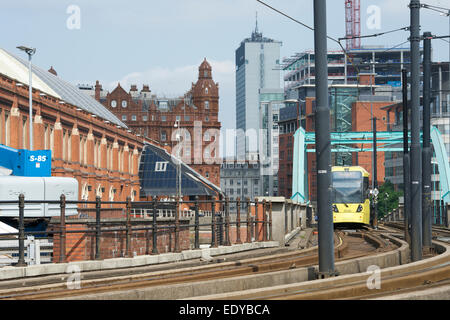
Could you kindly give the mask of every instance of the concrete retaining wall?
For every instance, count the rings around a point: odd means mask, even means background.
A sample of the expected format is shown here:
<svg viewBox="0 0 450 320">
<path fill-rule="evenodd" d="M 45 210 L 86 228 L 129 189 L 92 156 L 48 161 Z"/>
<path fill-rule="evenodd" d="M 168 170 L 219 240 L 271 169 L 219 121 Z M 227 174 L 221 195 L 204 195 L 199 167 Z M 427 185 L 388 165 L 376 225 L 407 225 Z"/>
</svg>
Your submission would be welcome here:
<svg viewBox="0 0 450 320">
<path fill-rule="evenodd" d="M 266 242 L 262 242 L 246 243 L 238 245 L 226 246 L 220 246 L 216 248 L 209 248 L 194 250 L 187 250 L 180 253 L 167 253 L 156 255 L 149 255 L 137 256 L 133 258 L 116 258 L 94 261 L 83 261 L 55 264 L 36 265 L 24 267 L 15 267 L 9 266 L 0 268 L 0 280 L 12 279 L 57 274 L 64 274 L 72 271 L 74 266 L 78 267 L 80 272 L 89 271 L 110 270 L 108 269 L 133 267 L 180 261 L 192 259 L 198 259 L 205 256 L 213 256 L 239 252 L 262 248 L 278 247 L 279 243 L 271 240 Z"/>
<path fill-rule="evenodd" d="M 287 285 L 297 286 L 312 278 L 315 268 L 317 271 L 318 265 L 313 268 L 301 268 L 255 275 L 249 275 L 238 277 L 216 280 L 201 281 L 193 283 L 161 286 L 131 290 L 73 297 L 71 299 L 118 299 L 122 300 L 131 299 L 227 299 L 234 299 L 233 295 L 239 295 L 242 291 L 247 290 L 248 294 L 252 294 L 261 288 L 268 287 L 286 286 Z M 336 269 L 344 276 L 316 281 L 325 281 L 329 280 L 345 283 L 346 279 L 354 275 L 345 276 L 345 274 L 360 273 L 362 277 L 369 277 L 365 273 L 369 265 L 376 265 L 382 268 L 395 266 L 408 262 L 409 250 L 407 243 L 393 238 L 390 240 L 400 245 L 400 248 L 393 251 L 367 257 L 346 261 L 336 263 Z M 241 296 L 237 299 L 246 299 Z M 307 282 L 306 286 L 312 282 Z"/>
</svg>

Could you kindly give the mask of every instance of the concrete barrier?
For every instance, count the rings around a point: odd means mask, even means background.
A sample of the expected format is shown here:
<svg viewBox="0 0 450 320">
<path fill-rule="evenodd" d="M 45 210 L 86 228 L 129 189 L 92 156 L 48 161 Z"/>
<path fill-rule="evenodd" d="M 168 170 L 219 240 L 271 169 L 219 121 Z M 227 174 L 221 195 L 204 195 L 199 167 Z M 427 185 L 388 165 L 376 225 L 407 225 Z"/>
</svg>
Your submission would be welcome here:
<svg viewBox="0 0 450 320">
<path fill-rule="evenodd" d="M 22 267 L 13 267 L 9 266 L 0 268 L 0 280 L 15 279 L 30 277 L 59 274 L 64 274 L 68 272 L 70 266 L 76 266 L 80 272 L 92 271 L 109 270 L 119 268 L 124 268 L 151 265 L 163 263 L 176 262 L 193 259 L 199 259 L 206 255 L 214 256 L 245 251 L 263 248 L 269 248 L 278 247 L 279 243 L 275 241 L 267 241 L 265 242 L 260 242 L 246 243 L 238 245 L 224 246 L 220 246 L 216 248 L 210 248 L 194 250 L 186 250 L 179 253 L 165 253 L 157 255 L 143 255 L 130 258 L 115 258 L 93 261 L 79 261 L 66 263 L 50 264 L 45 264 Z"/>
<path fill-rule="evenodd" d="M 259 197 L 258 201 L 266 200 L 266 204 L 269 200 L 272 204 L 272 239 L 280 243 L 280 247 L 285 245 L 285 237 L 297 228 L 306 229 L 307 225 L 307 205 L 303 203 L 299 203 L 283 197 Z"/>
<path fill-rule="evenodd" d="M 389 236 L 390 241 L 394 242 L 401 247 L 392 251 L 371 256 L 336 263 L 336 268 L 342 276 L 311 282 L 307 281 L 313 279 L 318 266 L 280 271 L 263 274 L 248 275 L 230 278 L 215 280 L 200 281 L 192 283 L 158 286 L 129 290 L 72 297 L 69 299 L 109 300 L 107 299 L 129 300 L 188 299 L 194 300 L 217 299 L 245 299 L 260 290 L 270 289 L 283 291 L 285 287 L 307 286 L 311 286 L 321 281 L 325 283 L 328 281 L 333 281 L 337 284 L 345 283 L 350 278 L 355 276 L 354 273 L 359 273 L 359 277 L 366 278 L 370 276 L 366 271 L 368 266 L 372 265 L 376 265 L 382 268 L 386 268 L 395 267 L 408 262 L 409 252 L 409 247 L 407 243 Z"/>
</svg>

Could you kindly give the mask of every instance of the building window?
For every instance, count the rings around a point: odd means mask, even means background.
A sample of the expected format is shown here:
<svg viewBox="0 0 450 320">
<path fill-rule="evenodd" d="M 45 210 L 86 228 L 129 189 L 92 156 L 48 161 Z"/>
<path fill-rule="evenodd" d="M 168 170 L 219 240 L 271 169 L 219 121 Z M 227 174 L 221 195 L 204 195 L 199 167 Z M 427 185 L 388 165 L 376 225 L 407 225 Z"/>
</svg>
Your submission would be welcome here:
<svg viewBox="0 0 450 320">
<path fill-rule="evenodd" d="M 209 178 L 209 174 L 208 170 L 205 174 L 205 177 L 208 178 Z"/>
<path fill-rule="evenodd" d="M 205 93 L 208 94 L 208 88 L 205 88 Z"/>
<path fill-rule="evenodd" d="M 190 116 L 184 116 L 184 120 L 186 121 L 190 121 Z"/>
<path fill-rule="evenodd" d="M 127 116 L 126 115 L 122 115 L 122 121 L 126 121 L 127 120 Z"/>
<path fill-rule="evenodd" d="M 132 115 L 131 119 L 132 121 L 136 121 L 137 119 L 136 115 Z"/>
<path fill-rule="evenodd" d="M 205 101 L 205 109 L 209 109 L 209 101 Z"/>
<path fill-rule="evenodd" d="M 209 120 L 209 116 L 206 116 L 205 119 L 206 122 L 210 121 Z"/>
<path fill-rule="evenodd" d="M 161 134 L 161 141 L 166 141 L 167 137 L 166 131 L 162 131 Z"/>
<path fill-rule="evenodd" d="M 185 153 L 184 156 L 186 157 L 190 157 L 191 155 L 191 148 L 192 147 L 189 146 L 185 147 L 184 152 Z"/>
<path fill-rule="evenodd" d="M 148 118 L 147 115 L 144 115 L 142 118 L 143 121 L 147 121 Z"/>
<path fill-rule="evenodd" d="M 176 121 L 181 121 L 181 116 L 177 115 L 176 117 Z"/>
<path fill-rule="evenodd" d="M 127 101 L 126 100 L 122 100 L 122 104 L 121 102 L 123 108 L 126 108 L 127 106 Z"/>
<path fill-rule="evenodd" d="M 166 116 L 161 116 L 161 121 L 166 121 Z"/>
<path fill-rule="evenodd" d="M 160 109 L 167 109 L 168 107 L 168 101 L 159 101 L 159 102 L 158 104 Z"/>
<path fill-rule="evenodd" d="M 116 100 L 112 100 L 110 104 L 112 108 L 116 108 L 117 106 L 117 101 Z"/>
<path fill-rule="evenodd" d="M 168 162 L 166 161 L 167 162 L 160 161 L 162 162 L 156 162 L 155 165 L 155 172 L 164 172 L 166 171 Z"/>
</svg>

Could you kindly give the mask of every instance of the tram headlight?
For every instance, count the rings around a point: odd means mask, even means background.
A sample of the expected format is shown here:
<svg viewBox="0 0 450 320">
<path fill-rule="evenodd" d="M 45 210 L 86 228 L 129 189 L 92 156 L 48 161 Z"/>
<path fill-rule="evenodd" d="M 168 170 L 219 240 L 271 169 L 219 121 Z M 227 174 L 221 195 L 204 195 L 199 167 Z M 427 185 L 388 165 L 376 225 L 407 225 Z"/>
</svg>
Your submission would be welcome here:
<svg viewBox="0 0 450 320">
<path fill-rule="evenodd" d="M 339 211 L 336 205 L 334 203 L 332 207 L 334 213 L 335 212 L 339 212 Z"/>
<path fill-rule="evenodd" d="M 357 212 L 361 212 L 363 210 L 363 206 L 360 204 L 359 203 L 357 210 Z"/>
</svg>

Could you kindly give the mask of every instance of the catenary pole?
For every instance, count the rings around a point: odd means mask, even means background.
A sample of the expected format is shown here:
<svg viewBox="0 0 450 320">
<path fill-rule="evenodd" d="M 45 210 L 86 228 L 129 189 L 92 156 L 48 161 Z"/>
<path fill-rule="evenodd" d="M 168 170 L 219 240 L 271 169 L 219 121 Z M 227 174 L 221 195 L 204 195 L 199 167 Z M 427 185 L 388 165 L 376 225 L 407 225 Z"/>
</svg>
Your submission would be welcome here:
<svg viewBox="0 0 450 320">
<path fill-rule="evenodd" d="M 430 134 L 430 114 L 431 88 L 430 84 L 431 80 L 431 32 L 424 32 L 424 48 L 423 71 L 423 138 L 422 161 L 422 228 L 423 246 L 429 250 L 432 245 L 431 206 L 431 157 Z"/>
<path fill-rule="evenodd" d="M 319 248 L 319 277 L 327 277 L 335 274 L 334 259 L 334 249 L 333 224 L 331 202 L 331 156 L 330 133 L 330 111 L 328 103 L 328 73 L 327 50 L 326 17 L 326 0 L 314 0 L 314 41 L 315 51 L 316 81 L 315 85 L 316 95 L 315 127 L 316 145 L 317 183 L 318 236 Z"/>
<path fill-rule="evenodd" d="M 377 171 L 377 131 L 376 122 L 377 118 L 373 117 L 372 119 L 373 123 L 373 178 L 372 176 L 373 182 L 373 186 L 374 190 L 378 190 Z M 377 199 L 377 195 L 375 195 L 373 203 L 373 215 L 372 226 L 375 228 L 379 227 L 378 226 L 378 216 Z"/>
<path fill-rule="evenodd" d="M 410 20 L 411 24 L 410 29 L 411 57 L 411 148 L 410 154 L 411 174 L 411 257 L 412 261 L 417 261 L 422 259 L 422 209 L 421 166 L 420 124 L 420 114 L 419 108 L 420 98 L 419 94 L 420 70 L 420 4 L 420 0 L 410 0 Z"/>
<path fill-rule="evenodd" d="M 30 53 L 28 54 L 29 60 L 29 146 L 30 150 L 33 150 L 33 121 L 32 114 L 33 116 L 32 109 L 32 54 Z"/>
<path fill-rule="evenodd" d="M 402 71 L 402 79 L 403 101 L 403 174 L 404 196 L 404 212 L 405 234 L 405 238 L 408 243 L 411 241 L 410 236 L 411 212 L 410 207 L 410 166 L 409 147 L 408 138 L 409 140 L 408 119 L 408 115 L 409 111 L 408 106 L 408 93 L 407 72 L 404 68 Z"/>
</svg>

